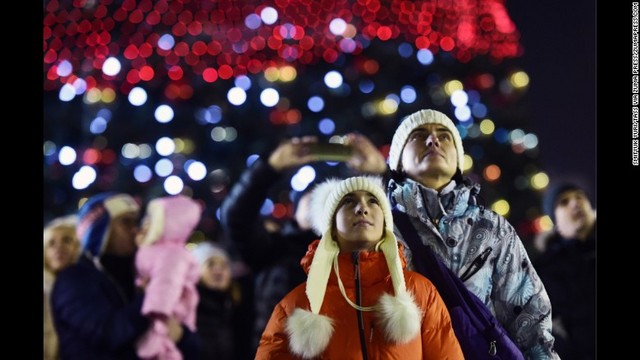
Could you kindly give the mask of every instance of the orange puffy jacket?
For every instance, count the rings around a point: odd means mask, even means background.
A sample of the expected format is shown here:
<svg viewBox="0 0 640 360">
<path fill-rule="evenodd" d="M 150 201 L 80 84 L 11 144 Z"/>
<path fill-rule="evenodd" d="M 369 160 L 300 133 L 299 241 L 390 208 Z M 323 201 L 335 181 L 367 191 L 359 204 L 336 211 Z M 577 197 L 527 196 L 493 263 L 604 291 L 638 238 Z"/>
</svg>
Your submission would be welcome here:
<svg viewBox="0 0 640 360">
<path fill-rule="evenodd" d="M 462 351 L 452 328 L 448 311 L 434 285 L 426 278 L 418 273 L 406 270 L 406 263 L 401 247 L 399 251 L 401 258 L 407 291 L 413 294 L 415 303 L 422 311 L 420 335 L 403 344 L 389 342 L 382 326 L 376 326 L 377 314 L 373 311 L 363 311 L 365 347 L 369 360 L 383 359 L 387 360 L 392 359 L 410 360 L 415 359 L 464 359 Z M 330 276 L 320 314 L 333 319 L 333 333 L 327 346 L 317 359 L 362 359 L 360 332 L 358 326 L 358 311 L 347 303 L 340 291 L 336 275 L 333 271 Z M 309 303 L 305 293 L 306 283 L 303 283 L 286 295 L 276 307 L 262 335 L 255 359 L 303 359 L 289 351 L 289 337 L 286 332 L 287 320 L 297 307 L 309 311 Z M 361 306 L 370 306 L 376 304 L 383 293 L 394 294 L 390 274 L 382 252 L 362 251 L 359 256 L 361 295 Z M 356 302 L 356 288 L 354 263 L 349 253 L 338 255 L 340 275 L 346 294 L 352 302 Z M 301 262 L 304 270 L 308 273 L 319 239 L 309 245 L 309 250 Z"/>
</svg>

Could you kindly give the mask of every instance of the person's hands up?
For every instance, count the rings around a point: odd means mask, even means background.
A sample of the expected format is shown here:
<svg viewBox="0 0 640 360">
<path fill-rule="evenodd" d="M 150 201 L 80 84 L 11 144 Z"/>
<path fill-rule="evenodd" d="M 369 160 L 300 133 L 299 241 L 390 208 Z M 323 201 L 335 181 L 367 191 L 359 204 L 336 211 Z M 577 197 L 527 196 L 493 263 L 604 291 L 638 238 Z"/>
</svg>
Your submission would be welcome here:
<svg viewBox="0 0 640 360">
<path fill-rule="evenodd" d="M 277 171 L 281 171 L 290 168 L 306 164 L 316 160 L 314 158 L 309 151 L 308 144 L 317 143 L 317 138 L 314 136 L 306 136 L 301 138 L 294 137 L 281 143 L 271 154 L 268 159 L 269 164 Z"/>
<path fill-rule="evenodd" d="M 383 174 L 387 168 L 386 162 L 384 157 L 368 138 L 363 135 L 354 133 L 350 133 L 345 136 L 345 143 L 353 148 L 353 155 L 346 163 L 348 167 L 360 172 L 376 174 Z"/>
</svg>

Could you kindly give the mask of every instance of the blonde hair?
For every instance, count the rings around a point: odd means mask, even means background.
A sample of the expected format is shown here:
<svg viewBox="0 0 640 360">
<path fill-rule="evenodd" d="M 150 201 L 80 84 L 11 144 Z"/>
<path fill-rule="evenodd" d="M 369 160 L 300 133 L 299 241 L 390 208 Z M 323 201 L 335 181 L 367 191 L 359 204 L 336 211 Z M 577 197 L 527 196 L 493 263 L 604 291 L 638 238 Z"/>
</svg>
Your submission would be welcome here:
<svg viewBox="0 0 640 360">
<path fill-rule="evenodd" d="M 73 238 L 79 245 L 79 239 L 76 233 L 76 227 L 78 220 L 77 215 L 68 215 L 66 216 L 58 217 L 49 222 L 43 229 L 43 251 L 51 237 L 51 235 L 54 230 L 63 229 L 71 230 L 73 234 Z M 45 258 L 43 258 L 44 266 L 44 270 L 49 272 L 51 271 L 48 266 Z M 80 247 L 78 245 L 78 250 Z"/>
</svg>

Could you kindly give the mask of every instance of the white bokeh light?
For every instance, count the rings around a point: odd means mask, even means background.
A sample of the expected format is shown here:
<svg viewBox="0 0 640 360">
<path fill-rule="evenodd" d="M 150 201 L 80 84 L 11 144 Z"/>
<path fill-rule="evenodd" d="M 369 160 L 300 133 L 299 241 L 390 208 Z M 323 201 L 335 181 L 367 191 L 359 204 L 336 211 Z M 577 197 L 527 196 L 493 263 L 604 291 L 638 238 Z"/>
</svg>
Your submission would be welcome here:
<svg viewBox="0 0 640 360">
<path fill-rule="evenodd" d="M 329 27 L 331 33 L 338 36 L 343 34 L 347 28 L 347 24 L 343 19 L 339 18 L 335 18 L 330 22 Z"/>
<path fill-rule="evenodd" d="M 261 92 L 260 97 L 262 104 L 268 107 L 272 107 L 276 105 L 280 99 L 279 94 L 275 89 L 271 88 L 266 88 Z"/>
<path fill-rule="evenodd" d="M 167 123 L 174 119 L 174 112 L 172 108 L 168 105 L 162 105 L 158 106 L 155 111 L 154 115 L 157 121 L 161 123 Z"/>
<path fill-rule="evenodd" d="M 181 178 L 177 176 L 173 175 L 164 180 L 164 188 L 167 193 L 171 195 L 176 195 L 181 193 L 184 188 L 184 184 Z"/>
<path fill-rule="evenodd" d="M 76 95 L 76 89 L 70 84 L 65 84 L 60 88 L 59 95 L 59 99 L 66 102 L 70 101 L 74 99 Z"/>
<path fill-rule="evenodd" d="M 206 167 L 202 162 L 196 161 L 192 161 L 187 165 L 186 170 L 187 173 L 190 178 L 196 181 L 202 180 L 202 179 L 206 177 L 207 173 L 207 171 Z"/>
<path fill-rule="evenodd" d="M 60 151 L 58 155 L 58 161 L 63 165 L 69 165 L 73 164 L 76 160 L 77 159 L 77 155 L 76 151 L 72 148 L 68 146 L 65 146 L 60 149 Z"/>
<path fill-rule="evenodd" d="M 270 25 L 274 24 L 278 19 L 278 14 L 276 10 L 272 7 L 266 7 L 261 11 L 260 16 L 262 20 L 265 24 Z"/>
<path fill-rule="evenodd" d="M 163 137 L 159 139 L 158 139 L 155 145 L 155 149 L 158 154 L 162 156 L 167 156 L 174 153 L 176 147 L 175 143 L 172 138 L 167 137 Z"/>
<path fill-rule="evenodd" d="M 466 106 L 468 103 L 469 98 L 467 93 L 463 90 L 455 90 L 451 95 L 450 101 L 455 107 L 459 107 Z"/>
<path fill-rule="evenodd" d="M 130 92 L 128 96 L 128 99 L 131 104 L 135 106 L 140 106 L 147 102 L 147 92 L 143 89 L 140 87 L 134 87 Z"/>
<path fill-rule="evenodd" d="M 343 81 L 343 79 L 342 75 L 338 72 L 334 70 L 332 70 L 327 73 L 324 77 L 324 84 L 330 88 L 338 88 L 342 85 Z"/>
<path fill-rule="evenodd" d="M 247 97 L 246 93 L 242 88 L 238 87 L 233 87 L 228 91 L 227 96 L 228 101 L 232 104 L 237 106 L 241 105 L 245 102 Z"/>
<path fill-rule="evenodd" d="M 97 177 L 96 171 L 90 166 L 82 166 L 73 176 L 72 181 L 72 185 L 74 189 L 80 190 L 85 189 L 95 181 Z"/>
<path fill-rule="evenodd" d="M 121 64 L 119 60 L 114 57 L 108 57 L 103 64 L 102 69 L 103 73 L 110 76 L 114 76 L 118 74 L 121 70 Z"/>
</svg>

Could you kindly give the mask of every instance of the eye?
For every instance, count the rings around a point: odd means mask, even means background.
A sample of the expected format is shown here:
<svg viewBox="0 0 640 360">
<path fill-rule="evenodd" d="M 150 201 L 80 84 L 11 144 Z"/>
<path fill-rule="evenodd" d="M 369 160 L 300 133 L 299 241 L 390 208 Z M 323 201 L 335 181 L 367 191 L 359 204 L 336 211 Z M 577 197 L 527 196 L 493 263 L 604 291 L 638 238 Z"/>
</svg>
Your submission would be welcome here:
<svg viewBox="0 0 640 360">
<path fill-rule="evenodd" d="M 420 141 L 426 138 L 424 132 L 418 131 L 412 133 L 409 138 L 409 141 Z"/>
<path fill-rule="evenodd" d="M 379 205 L 380 203 L 378 199 L 374 197 L 373 197 L 369 199 L 369 203 L 371 204 L 375 204 Z"/>
<path fill-rule="evenodd" d="M 451 140 L 451 137 L 449 133 L 443 133 L 438 136 L 438 137 L 440 141 L 446 141 Z"/>
</svg>

